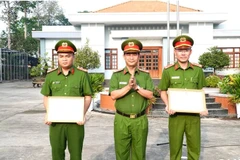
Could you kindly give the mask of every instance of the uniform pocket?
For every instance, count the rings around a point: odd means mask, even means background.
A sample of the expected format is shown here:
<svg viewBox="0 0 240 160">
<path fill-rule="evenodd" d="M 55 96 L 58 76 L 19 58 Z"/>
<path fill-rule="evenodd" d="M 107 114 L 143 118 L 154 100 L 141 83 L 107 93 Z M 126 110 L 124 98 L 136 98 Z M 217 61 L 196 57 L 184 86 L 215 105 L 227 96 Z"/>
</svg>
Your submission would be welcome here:
<svg viewBox="0 0 240 160">
<path fill-rule="evenodd" d="M 178 79 L 171 79 L 171 86 L 175 88 L 177 87 L 181 87 L 182 83 L 182 80 Z"/>
<path fill-rule="evenodd" d="M 62 86 L 60 83 L 53 83 L 52 86 L 52 88 L 51 88 L 53 92 L 56 92 L 61 90 Z"/>
<path fill-rule="evenodd" d="M 75 84 L 71 85 L 71 89 L 70 87 L 71 93 L 73 93 L 75 95 L 80 95 L 80 91 L 81 89 L 79 84 Z"/>
</svg>

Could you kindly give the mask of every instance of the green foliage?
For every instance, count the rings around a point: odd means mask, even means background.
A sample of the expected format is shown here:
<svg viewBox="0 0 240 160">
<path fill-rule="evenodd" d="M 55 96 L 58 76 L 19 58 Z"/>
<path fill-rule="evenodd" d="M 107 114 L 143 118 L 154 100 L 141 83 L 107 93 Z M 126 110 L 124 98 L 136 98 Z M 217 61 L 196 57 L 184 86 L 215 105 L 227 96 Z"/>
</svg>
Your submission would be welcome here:
<svg viewBox="0 0 240 160">
<path fill-rule="evenodd" d="M 224 67 L 229 65 L 230 61 L 230 60 L 229 56 L 215 46 L 216 47 L 212 47 L 208 49 L 208 52 L 203 53 L 199 58 L 199 63 L 204 67 L 202 68 L 206 68 L 209 67 L 214 68 L 214 73 L 216 69 L 220 69 L 224 68 Z"/>
<path fill-rule="evenodd" d="M 94 94 L 98 92 L 101 92 L 103 89 L 104 78 L 104 74 L 102 73 L 89 73 L 89 77 L 90 81 L 93 91 Z"/>
<path fill-rule="evenodd" d="M 226 94 L 230 94 L 233 96 L 229 99 L 234 103 L 240 103 L 240 74 L 232 74 L 234 75 L 229 75 L 224 77 L 222 81 L 219 85 L 220 91 L 220 93 Z"/>
<path fill-rule="evenodd" d="M 240 103 L 240 74 L 236 74 L 238 75 L 233 75 L 235 76 L 231 75 L 229 76 L 230 80 L 230 82 L 228 83 L 232 88 L 233 90 L 231 92 L 232 96 L 230 100 L 234 103 Z"/>
<path fill-rule="evenodd" d="M 75 57 L 74 65 L 77 66 L 79 66 L 86 69 L 92 69 L 99 68 L 100 66 L 100 56 L 97 51 L 93 51 L 89 46 L 89 40 L 87 40 L 86 44 L 80 49 L 78 49 L 76 54 Z"/>
<path fill-rule="evenodd" d="M 218 85 L 219 89 L 220 89 L 220 93 L 225 94 L 230 94 L 233 89 L 232 86 L 229 85 L 230 79 L 230 77 L 229 76 L 225 76 L 222 80 Z"/>
<path fill-rule="evenodd" d="M 153 94 L 155 97 L 160 97 L 160 93 L 159 95 L 160 90 L 159 90 L 158 86 L 155 86 Z"/>
<path fill-rule="evenodd" d="M 205 78 L 206 82 L 206 87 L 209 87 L 214 88 L 218 87 L 218 83 L 222 81 L 221 80 L 218 76 L 214 75 L 211 75 Z"/>
<path fill-rule="evenodd" d="M 47 58 L 42 58 L 40 57 L 38 61 L 40 63 L 36 66 L 33 66 L 30 70 L 30 75 L 33 77 L 40 77 L 38 76 L 45 77 L 47 73 L 47 72 L 50 67 L 48 64 L 49 64 L 50 60 L 49 56 L 48 58 L 47 55 L 47 54 L 46 52 L 45 57 L 47 57 Z"/>
</svg>

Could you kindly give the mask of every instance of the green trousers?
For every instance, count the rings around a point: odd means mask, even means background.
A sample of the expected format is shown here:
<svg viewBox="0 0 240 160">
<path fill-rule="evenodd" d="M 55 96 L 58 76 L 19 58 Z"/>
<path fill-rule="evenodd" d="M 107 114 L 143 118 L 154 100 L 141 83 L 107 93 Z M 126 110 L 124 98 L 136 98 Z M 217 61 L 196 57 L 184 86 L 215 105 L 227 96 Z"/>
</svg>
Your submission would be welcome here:
<svg viewBox="0 0 240 160">
<path fill-rule="evenodd" d="M 181 160 L 182 152 L 182 147 L 184 136 L 184 132 L 186 136 L 187 149 L 188 155 L 188 160 L 198 160 L 200 156 L 201 135 L 200 126 L 200 118 L 199 114 L 177 113 L 174 115 L 169 116 L 169 134 L 170 154 L 170 160 Z"/>
<path fill-rule="evenodd" d="M 51 125 L 50 126 L 50 142 L 52 149 L 52 160 L 65 160 L 65 154 L 66 144 L 68 145 L 68 149 L 70 154 L 70 160 L 82 160 L 82 151 L 84 136 L 84 126 L 77 125 L 76 123 L 55 123 Z"/>
<path fill-rule="evenodd" d="M 114 134 L 115 148 L 116 160 L 145 160 L 146 158 L 146 147 L 148 131 L 148 120 L 146 115 L 133 119 L 128 118 L 123 116 L 116 113 L 114 121 Z"/>
</svg>

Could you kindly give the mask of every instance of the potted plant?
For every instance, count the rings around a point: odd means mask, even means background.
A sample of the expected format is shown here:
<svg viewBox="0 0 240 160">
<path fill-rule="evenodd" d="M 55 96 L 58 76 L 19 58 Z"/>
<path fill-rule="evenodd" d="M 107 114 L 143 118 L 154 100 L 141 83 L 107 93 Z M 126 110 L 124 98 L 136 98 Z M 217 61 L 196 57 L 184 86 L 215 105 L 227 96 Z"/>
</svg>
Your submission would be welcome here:
<svg viewBox="0 0 240 160">
<path fill-rule="evenodd" d="M 237 116 L 237 118 L 240 118 L 240 74 L 236 74 L 234 75 L 230 75 L 229 77 L 230 79 L 229 84 L 232 89 L 230 92 L 231 95 L 230 100 L 232 102 L 236 104 Z"/>
<path fill-rule="evenodd" d="M 37 66 L 33 66 L 30 70 L 30 74 L 32 78 L 32 82 L 34 89 L 35 87 L 35 86 L 39 87 L 44 83 L 47 72 L 50 67 L 49 65 L 50 61 L 50 59 L 51 58 L 47 57 L 47 53 L 45 53 L 45 57 L 40 57 L 38 60 L 38 64 Z"/>
</svg>

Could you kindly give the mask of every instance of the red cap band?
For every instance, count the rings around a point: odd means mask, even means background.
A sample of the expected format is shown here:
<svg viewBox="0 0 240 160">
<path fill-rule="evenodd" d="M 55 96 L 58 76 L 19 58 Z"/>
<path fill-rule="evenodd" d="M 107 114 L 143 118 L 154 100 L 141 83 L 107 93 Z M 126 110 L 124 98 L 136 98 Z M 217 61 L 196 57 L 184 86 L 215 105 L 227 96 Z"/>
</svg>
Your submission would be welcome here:
<svg viewBox="0 0 240 160">
<path fill-rule="evenodd" d="M 175 48 L 183 46 L 192 46 L 192 45 L 190 41 L 186 41 L 182 42 L 178 42 L 175 44 Z"/>
<path fill-rule="evenodd" d="M 74 54 L 74 49 L 72 47 L 68 46 L 59 46 L 57 52 L 73 52 Z"/>
<path fill-rule="evenodd" d="M 124 52 L 125 51 L 133 50 L 140 51 L 139 46 L 138 45 L 134 45 L 128 46 L 130 45 L 126 45 L 124 48 Z"/>
</svg>

